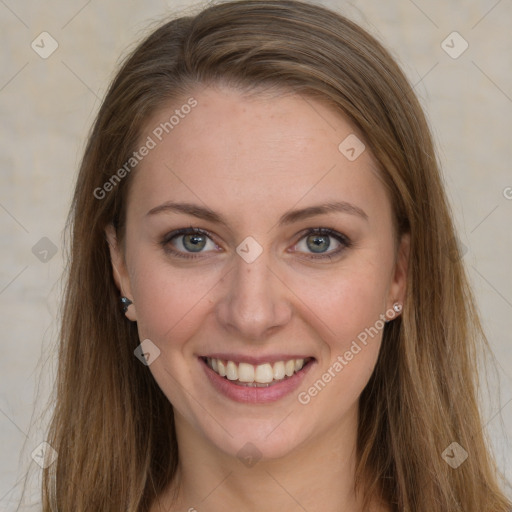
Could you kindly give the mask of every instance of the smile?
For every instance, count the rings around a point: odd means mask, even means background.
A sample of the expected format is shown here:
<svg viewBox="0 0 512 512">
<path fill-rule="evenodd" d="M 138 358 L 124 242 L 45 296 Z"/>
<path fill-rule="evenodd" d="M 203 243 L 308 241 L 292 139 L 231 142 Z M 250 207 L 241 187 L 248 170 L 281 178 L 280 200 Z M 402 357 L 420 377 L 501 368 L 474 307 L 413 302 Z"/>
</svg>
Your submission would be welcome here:
<svg viewBox="0 0 512 512">
<path fill-rule="evenodd" d="M 269 362 L 256 365 L 244 362 L 237 362 L 209 357 L 202 358 L 209 368 L 213 370 L 218 375 L 225 378 L 235 384 L 251 387 L 267 387 L 291 377 L 302 369 L 312 358 L 283 360 L 272 363 Z"/>
</svg>

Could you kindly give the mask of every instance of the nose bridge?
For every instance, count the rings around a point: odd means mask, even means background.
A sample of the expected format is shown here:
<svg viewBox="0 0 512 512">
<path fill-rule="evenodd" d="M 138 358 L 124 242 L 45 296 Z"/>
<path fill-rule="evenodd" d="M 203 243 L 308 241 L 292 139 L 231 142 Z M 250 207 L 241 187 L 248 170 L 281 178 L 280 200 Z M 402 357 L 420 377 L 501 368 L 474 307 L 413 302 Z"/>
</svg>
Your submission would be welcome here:
<svg viewBox="0 0 512 512">
<path fill-rule="evenodd" d="M 266 250 L 256 260 L 249 263 L 237 255 L 234 263 L 235 269 L 226 276 L 226 283 L 223 297 L 218 306 L 218 318 L 225 328 L 235 332 L 239 336 L 253 340 L 262 338 L 271 330 L 286 324 L 291 316 L 290 305 L 286 298 L 283 286 L 271 270 L 271 258 Z"/>
</svg>

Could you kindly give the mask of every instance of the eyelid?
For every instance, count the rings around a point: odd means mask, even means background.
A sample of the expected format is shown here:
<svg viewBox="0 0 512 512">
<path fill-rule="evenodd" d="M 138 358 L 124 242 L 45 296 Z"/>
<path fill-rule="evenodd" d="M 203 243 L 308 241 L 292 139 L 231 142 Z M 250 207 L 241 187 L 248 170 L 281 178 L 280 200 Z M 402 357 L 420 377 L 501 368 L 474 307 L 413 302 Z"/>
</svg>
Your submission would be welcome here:
<svg viewBox="0 0 512 512">
<path fill-rule="evenodd" d="M 325 227 L 315 227 L 311 228 L 307 228 L 302 231 L 298 233 L 298 240 L 300 240 L 306 236 L 314 234 L 327 235 L 331 236 L 336 239 L 342 243 L 351 244 L 350 240 L 347 236 L 342 233 L 331 228 Z"/>
<path fill-rule="evenodd" d="M 174 238 L 182 235 L 193 234 L 198 234 L 205 235 L 213 241 L 214 235 L 206 229 L 189 226 L 190 227 L 176 229 L 164 235 L 162 242 L 168 243 Z"/>
</svg>

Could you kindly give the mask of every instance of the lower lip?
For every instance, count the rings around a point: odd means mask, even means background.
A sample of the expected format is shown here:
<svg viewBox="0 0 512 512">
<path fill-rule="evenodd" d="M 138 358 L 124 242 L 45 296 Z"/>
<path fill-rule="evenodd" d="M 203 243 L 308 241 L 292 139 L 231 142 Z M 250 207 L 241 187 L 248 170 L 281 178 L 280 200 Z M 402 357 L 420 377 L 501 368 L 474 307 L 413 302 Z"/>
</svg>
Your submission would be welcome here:
<svg viewBox="0 0 512 512">
<path fill-rule="evenodd" d="M 315 360 L 309 361 L 301 370 L 290 377 L 272 384 L 267 387 L 255 387 L 239 385 L 219 375 L 210 368 L 203 359 L 199 359 L 210 382 L 217 391 L 229 398 L 235 401 L 243 403 L 260 404 L 272 402 L 276 401 L 288 395 L 298 388 L 303 379 L 315 362 Z"/>
</svg>

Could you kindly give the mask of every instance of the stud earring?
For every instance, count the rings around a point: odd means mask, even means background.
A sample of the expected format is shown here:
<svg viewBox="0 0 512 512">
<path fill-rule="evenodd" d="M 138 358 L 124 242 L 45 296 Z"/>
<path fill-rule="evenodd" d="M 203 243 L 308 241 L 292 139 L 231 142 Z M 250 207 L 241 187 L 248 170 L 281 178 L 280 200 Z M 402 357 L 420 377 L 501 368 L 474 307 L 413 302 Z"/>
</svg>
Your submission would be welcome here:
<svg viewBox="0 0 512 512">
<path fill-rule="evenodd" d="M 402 304 L 398 302 L 397 302 L 393 304 L 393 309 L 397 314 L 401 312 L 403 308 Z"/>
<path fill-rule="evenodd" d="M 120 300 L 123 312 L 126 313 L 128 308 L 133 302 L 129 299 L 128 298 L 123 296 Z"/>
</svg>

